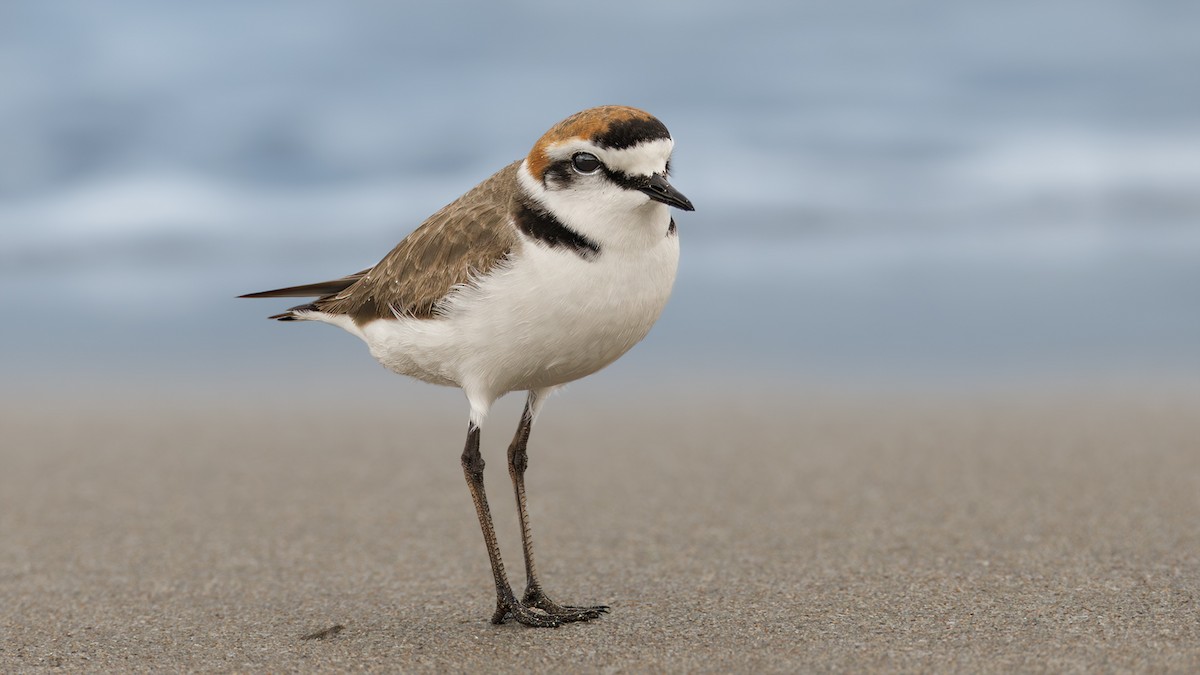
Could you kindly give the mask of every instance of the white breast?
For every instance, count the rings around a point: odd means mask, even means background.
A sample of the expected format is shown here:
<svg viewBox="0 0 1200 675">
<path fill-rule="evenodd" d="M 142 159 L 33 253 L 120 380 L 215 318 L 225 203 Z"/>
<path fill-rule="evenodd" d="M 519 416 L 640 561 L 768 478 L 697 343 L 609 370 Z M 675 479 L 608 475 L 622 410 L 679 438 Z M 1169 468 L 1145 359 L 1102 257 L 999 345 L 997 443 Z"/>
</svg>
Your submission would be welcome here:
<svg viewBox="0 0 1200 675">
<path fill-rule="evenodd" d="M 353 331 L 365 340 L 373 354 L 386 368 L 430 382 L 463 387 L 475 408 L 482 407 L 484 415 L 491 402 L 506 392 L 555 386 L 589 375 L 611 363 L 644 338 L 663 310 L 675 278 L 679 253 L 678 236 L 667 235 L 665 221 L 651 246 L 604 251 L 588 261 L 566 248 L 550 248 L 527 240 L 506 266 L 498 267 L 476 285 L 458 289 L 445 304 L 444 317 L 432 319 L 378 320 Z"/>
</svg>

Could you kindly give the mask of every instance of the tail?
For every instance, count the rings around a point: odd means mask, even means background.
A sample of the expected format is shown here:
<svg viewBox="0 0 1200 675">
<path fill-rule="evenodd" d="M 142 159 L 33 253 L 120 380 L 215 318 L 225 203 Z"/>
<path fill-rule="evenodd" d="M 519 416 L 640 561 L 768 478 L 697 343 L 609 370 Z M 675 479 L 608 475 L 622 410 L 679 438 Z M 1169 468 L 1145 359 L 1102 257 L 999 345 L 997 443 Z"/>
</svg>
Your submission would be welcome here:
<svg viewBox="0 0 1200 675">
<path fill-rule="evenodd" d="M 335 295 L 343 291 L 355 283 L 370 270 L 365 270 L 356 274 L 334 280 L 241 295 L 239 298 L 309 297 L 319 296 L 318 300 Z M 282 313 L 274 315 L 267 318 L 282 321 L 294 321 L 303 319 L 297 312 L 314 311 L 320 311 L 316 301 L 293 307 Z"/>
</svg>

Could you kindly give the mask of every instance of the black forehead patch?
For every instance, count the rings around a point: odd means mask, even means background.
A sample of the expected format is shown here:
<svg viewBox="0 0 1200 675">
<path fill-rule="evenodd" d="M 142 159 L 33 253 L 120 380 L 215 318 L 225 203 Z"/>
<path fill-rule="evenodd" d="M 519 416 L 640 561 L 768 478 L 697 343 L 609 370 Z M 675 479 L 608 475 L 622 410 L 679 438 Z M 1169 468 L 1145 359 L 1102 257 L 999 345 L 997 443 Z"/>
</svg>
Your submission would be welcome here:
<svg viewBox="0 0 1200 675">
<path fill-rule="evenodd" d="M 590 140 L 596 144 L 609 149 L 625 149 L 647 141 L 669 139 L 670 135 L 666 127 L 656 118 L 649 116 L 645 117 L 632 117 L 611 123 L 604 132 L 597 132 Z"/>
</svg>

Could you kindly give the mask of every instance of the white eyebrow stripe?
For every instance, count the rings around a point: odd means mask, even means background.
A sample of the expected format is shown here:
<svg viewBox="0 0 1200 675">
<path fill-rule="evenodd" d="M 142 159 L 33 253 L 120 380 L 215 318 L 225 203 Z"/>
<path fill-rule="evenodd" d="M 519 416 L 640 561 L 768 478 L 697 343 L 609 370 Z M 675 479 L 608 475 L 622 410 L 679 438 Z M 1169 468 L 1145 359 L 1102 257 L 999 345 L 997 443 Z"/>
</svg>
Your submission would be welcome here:
<svg viewBox="0 0 1200 675">
<path fill-rule="evenodd" d="M 546 153 L 551 159 L 564 159 L 577 152 L 588 152 L 594 154 L 609 168 L 629 176 L 648 176 L 665 172 L 667 163 L 673 150 L 674 143 L 671 138 L 643 142 L 631 147 L 619 149 L 605 148 L 579 139 L 547 146 Z"/>
<path fill-rule="evenodd" d="M 674 144 L 672 139 L 666 138 L 640 143 L 632 147 L 620 149 L 600 149 L 597 153 L 598 157 L 611 169 L 618 171 L 630 176 L 648 176 L 665 172 L 667 163 L 670 158 Z"/>
</svg>

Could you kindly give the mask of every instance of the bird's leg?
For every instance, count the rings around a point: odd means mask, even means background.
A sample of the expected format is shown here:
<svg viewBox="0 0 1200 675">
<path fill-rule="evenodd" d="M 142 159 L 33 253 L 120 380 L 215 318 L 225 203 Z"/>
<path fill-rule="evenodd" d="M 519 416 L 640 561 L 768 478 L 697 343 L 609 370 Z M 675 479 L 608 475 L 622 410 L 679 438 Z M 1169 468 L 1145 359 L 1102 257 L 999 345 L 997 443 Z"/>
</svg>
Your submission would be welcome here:
<svg viewBox="0 0 1200 675">
<path fill-rule="evenodd" d="M 523 601 L 525 605 L 538 608 L 563 621 L 584 621 L 596 618 L 609 611 L 609 607 L 602 605 L 587 607 L 559 605 L 548 598 L 541 587 L 533 558 L 531 533 L 526 503 L 524 476 L 528 461 L 526 449 L 535 412 L 538 405 L 538 393 L 531 390 L 518 428 L 508 451 L 509 471 L 513 484 L 519 513 L 521 533 L 527 577 L 527 586 Z"/>
<path fill-rule="evenodd" d="M 510 615 L 522 624 L 541 627 L 554 627 L 563 623 L 563 619 L 531 610 L 517 600 L 507 580 L 500 554 L 494 528 L 483 485 L 483 472 L 485 464 L 479 450 L 480 440 L 480 430 L 474 423 L 470 424 L 465 448 L 461 458 L 463 468 L 479 519 L 493 572 L 497 595 L 497 608 L 491 623 L 500 624 Z"/>
</svg>

